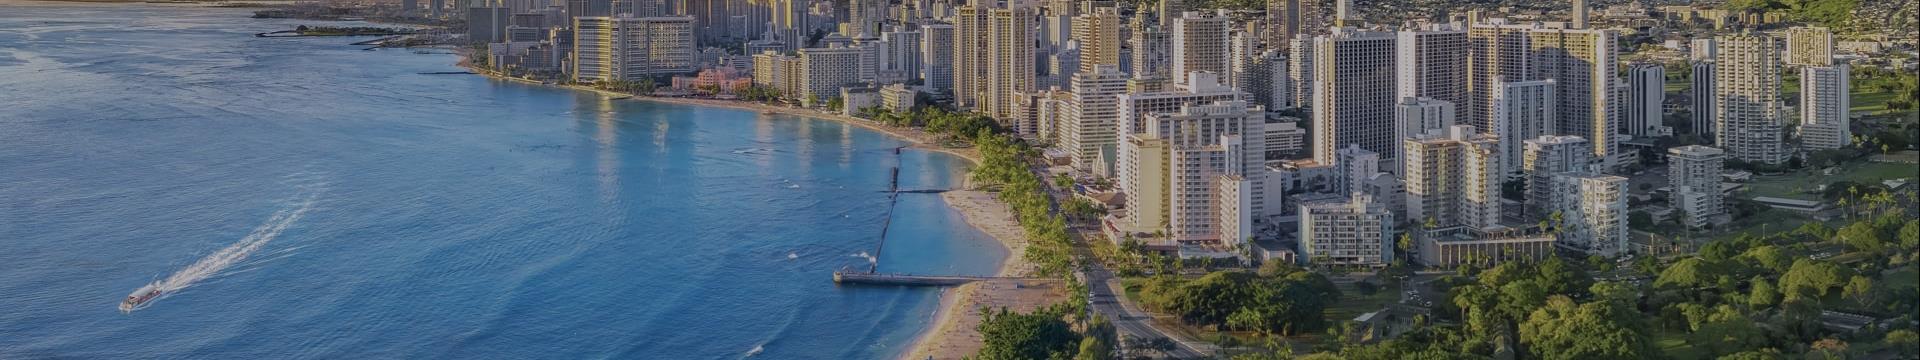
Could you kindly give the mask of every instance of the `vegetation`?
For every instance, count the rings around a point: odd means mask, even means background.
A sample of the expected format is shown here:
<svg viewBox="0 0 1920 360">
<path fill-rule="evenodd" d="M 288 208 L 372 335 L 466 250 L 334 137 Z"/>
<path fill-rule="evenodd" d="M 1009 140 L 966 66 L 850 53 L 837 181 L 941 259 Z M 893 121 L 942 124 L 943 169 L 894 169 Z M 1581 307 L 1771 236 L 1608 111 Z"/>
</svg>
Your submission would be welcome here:
<svg viewBox="0 0 1920 360">
<path fill-rule="evenodd" d="M 1262 267 L 1259 272 L 1233 271 L 1214 272 L 1196 279 L 1188 279 L 1165 273 L 1148 279 L 1138 288 L 1141 305 L 1179 316 L 1183 322 L 1222 330 L 1247 331 L 1285 336 L 1320 331 L 1329 326 L 1322 314 L 1326 308 L 1339 302 L 1342 293 L 1324 276 L 1280 262 L 1271 262 Z"/>
</svg>

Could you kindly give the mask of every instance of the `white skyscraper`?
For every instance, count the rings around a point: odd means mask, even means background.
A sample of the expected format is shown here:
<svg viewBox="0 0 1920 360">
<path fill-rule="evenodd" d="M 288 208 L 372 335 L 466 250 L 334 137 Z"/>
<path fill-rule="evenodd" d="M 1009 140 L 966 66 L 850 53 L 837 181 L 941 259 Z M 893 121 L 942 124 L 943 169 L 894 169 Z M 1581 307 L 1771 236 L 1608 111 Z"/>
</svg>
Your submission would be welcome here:
<svg viewBox="0 0 1920 360">
<path fill-rule="evenodd" d="M 1161 230 L 1156 224 L 1165 224 L 1171 239 L 1184 242 L 1218 242 L 1220 177 L 1228 175 L 1245 177 L 1264 175 L 1264 130 L 1259 108 L 1248 108 L 1242 101 L 1221 101 L 1207 104 L 1183 105 L 1175 112 L 1155 112 L 1148 116 L 1145 132 L 1127 135 L 1119 150 L 1122 160 L 1119 176 L 1122 190 L 1127 195 L 1131 231 L 1150 232 Z M 1247 191 L 1254 194 L 1248 202 L 1253 209 L 1243 214 L 1258 214 L 1262 181 L 1249 181 Z"/>
<path fill-rule="evenodd" d="M 924 87 L 933 92 L 951 92 L 954 88 L 954 78 L 955 29 L 953 25 L 936 23 L 923 25 L 919 28 L 922 34 L 921 51 L 922 64 L 920 77 L 924 80 Z"/>
<path fill-rule="evenodd" d="M 1833 45 L 1832 32 L 1827 28 L 1802 26 L 1786 30 L 1786 49 L 1787 55 L 1785 62 L 1790 65 L 1813 66 L 1825 66 L 1833 64 Z"/>
<path fill-rule="evenodd" d="M 1525 148 L 1524 159 L 1521 163 L 1522 171 L 1525 175 L 1527 195 L 1525 203 L 1534 210 L 1551 208 L 1553 176 L 1561 173 L 1586 171 L 1593 160 L 1591 153 L 1583 150 L 1588 147 L 1588 140 L 1575 136 L 1543 136 L 1524 141 Z"/>
<path fill-rule="evenodd" d="M 1399 127 L 1398 138 L 1404 139 L 1427 134 L 1433 132 L 1442 132 L 1457 123 L 1455 105 L 1451 102 L 1421 97 L 1408 97 L 1401 99 L 1396 109 L 1395 120 Z"/>
<path fill-rule="evenodd" d="M 1394 111 L 1396 100 L 1393 92 L 1394 84 L 1395 38 L 1393 33 L 1358 30 L 1351 28 L 1335 28 L 1331 34 L 1314 38 L 1315 69 L 1312 112 L 1314 120 L 1313 133 L 1314 159 L 1322 164 L 1330 164 L 1335 160 L 1333 151 L 1351 144 L 1381 154 L 1383 163 L 1391 165 L 1396 158 Z"/>
<path fill-rule="evenodd" d="M 1184 83 L 1187 75 L 1192 72 L 1204 71 L 1224 76 L 1228 76 L 1229 58 L 1228 34 L 1230 29 L 1229 20 L 1225 11 L 1215 13 L 1201 12 L 1185 12 L 1172 21 L 1172 54 L 1173 78 L 1176 83 Z"/>
<path fill-rule="evenodd" d="M 1788 156 L 1781 121 L 1783 109 L 1779 98 L 1780 84 L 1780 51 L 1774 40 L 1763 35 L 1747 33 L 1720 36 L 1715 40 L 1719 47 L 1715 62 L 1714 94 L 1715 144 L 1736 159 L 1763 164 L 1776 164 L 1784 162 Z"/>
<path fill-rule="evenodd" d="M 1007 119 L 1013 116 L 1011 105 L 1016 94 L 1035 91 L 1036 61 L 1034 44 L 1036 38 L 1033 9 L 1029 7 L 1017 7 L 1009 9 L 992 9 L 988 21 L 990 42 L 987 53 L 988 61 L 986 70 L 987 94 L 984 108 L 986 113 L 998 119 Z"/>
<path fill-rule="evenodd" d="M 1500 139 L 1504 169 L 1511 171 L 1522 168 L 1524 141 L 1555 133 L 1557 110 L 1556 82 L 1552 79 L 1508 83 L 1497 83 L 1499 90 L 1493 100 L 1495 121 L 1491 133 Z"/>
<path fill-rule="evenodd" d="M 1068 104 L 1068 113 L 1062 125 L 1061 147 L 1069 150 L 1069 155 L 1075 167 L 1084 170 L 1090 170 L 1096 167 L 1104 168 L 1097 173 L 1111 173 L 1111 164 L 1097 162 L 1103 150 L 1117 146 L 1118 118 L 1117 96 L 1125 92 L 1128 75 L 1119 71 L 1115 65 L 1099 65 L 1094 70 L 1074 74 L 1071 79 L 1072 96 Z"/>
<path fill-rule="evenodd" d="M 1408 221 L 1417 224 L 1431 223 L 1438 227 L 1466 226 L 1481 230 L 1497 228 L 1501 213 L 1500 186 L 1503 181 L 1498 140 L 1489 135 L 1477 133 L 1472 126 L 1456 125 L 1444 131 L 1427 134 L 1405 140 L 1404 168 L 1403 172 Z"/>
<path fill-rule="evenodd" d="M 1689 90 L 1693 106 L 1691 114 L 1691 123 L 1692 133 L 1710 139 L 1715 133 L 1715 114 L 1714 106 L 1716 97 L 1714 96 L 1715 64 L 1709 59 L 1705 61 L 1695 61 L 1691 66 L 1691 86 Z"/>
<path fill-rule="evenodd" d="M 1460 105 L 1465 99 L 1467 87 L 1467 33 L 1464 28 L 1454 24 L 1430 24 L 1419 30 L 1402 30 L 1397 33 L 1396 58 L 1397 73 L 1396 98 L 1423 97 Z"/>
<path fill-rule="evenodd" d="M 1494 18 L 1469 27 L 1468 96 L 1462 122 L 1484 129 L 1494 127 L 1496 108 L 1493 100 L 1502 89 L 1498 84 L 1550 79 L 1555 81 L 1555 134 L 1587 137 L 1597 159 L 1610 162 L 1617 151 L 1618 114 L 1613 111 L 1617 78 L 1618 46 L 1615 34 L 1609 30 L 1572 27 L 1559 23 L 1508 24 L 1505 19 Z"/>
<path fill-rule="evenodd" d="M 1803 146 L 1809 150 L 1841 148 L 1850 144 L 1852 135 L 1849 127 L 1850 95 L 1850 68 L 1846 63 L 1822 66 L 1806 66 L 1801 69 L 1801 123 L 1798 129 Z"/>
<path fill-rule="evenodd" d="M 575 21 L 574 42 L 575 63 L 574 80 L 582 82 L 611 81 L 646 78 L 658 75 L 689 73 L 696 70 L 696 55 L 692 17 L 576 17 Z"/>
<path fill-rule="evenodd" d="M 1720 149 L 1696 145 L 1669 148 L 1668 160 L 1670 188 L 1669 201 L 1670 207 L 1681 212 L 1683 224 L 1698 228 L 1710 223 L 1713 218 L 1724 214 L 1724 196 L 1721 187 L 1721 175 L 1726 155 Z"/>
<path fill-rule="evenodd" d="M 1628 72 L 1629 95 L 1626 101 L 1626 111 L 1623 132 L 1636 136 L 1649 136 L 1650 130 L 1663 125 L 1663 104 L 1665 100 L 1665 69 L 1663 65 L 1647 63 L 1630 65 Z"/>
</svg>

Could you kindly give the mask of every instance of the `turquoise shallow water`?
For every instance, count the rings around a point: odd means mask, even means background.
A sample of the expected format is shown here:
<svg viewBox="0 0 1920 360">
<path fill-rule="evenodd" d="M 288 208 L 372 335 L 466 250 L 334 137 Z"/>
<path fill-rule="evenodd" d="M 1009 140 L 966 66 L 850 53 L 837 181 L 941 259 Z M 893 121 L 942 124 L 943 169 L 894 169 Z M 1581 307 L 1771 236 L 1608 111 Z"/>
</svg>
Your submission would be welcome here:
<svg viewBox="0 0 1920 360">
<path fill-rule="evenodd" d="M 731 110 L 605 99 L 597 95 L 489 80 L 476 76 L 418 74 L 455 70 L 453 56 L 401 50 L 361 51 L 350 38 L 260 39 L 248 34 L 289 28 L 298 21 L 247 19 L 245 10 L 136 5 L 0 5 L 0 295 L 0 358 L 497 358 L 826 359 L 894 357 L 929 323 L 939 290 L 834 287 L 828 274 L 842 266 L 864 266 L 887 213 L 887 171 L 900 165 L 904 188 L 940 188 L 958 183 L 967 163 L 951 156 L 912 150 L 893 155 L 901 141 L 839 123 Z M 906 194 L 899 203 L 880 269 L 895 272 L 990 274 L 1007 252 L 930 194 Z M 183 280 L 185 288 L 129 315 L 114 305 L 142 284 Z"/>
</svg>

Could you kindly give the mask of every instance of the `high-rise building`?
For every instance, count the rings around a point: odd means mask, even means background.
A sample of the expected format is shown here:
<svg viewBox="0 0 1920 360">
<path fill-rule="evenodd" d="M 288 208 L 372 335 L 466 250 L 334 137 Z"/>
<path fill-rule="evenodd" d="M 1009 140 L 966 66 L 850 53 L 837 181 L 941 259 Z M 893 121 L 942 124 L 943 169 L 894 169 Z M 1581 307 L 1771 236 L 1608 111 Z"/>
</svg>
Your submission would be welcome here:
<svg viewBox="0 0 1920 360">
<path fill-rule="evenodd" d="M 1715 109 L 1716 98 L 1714 94 L 1715 84 L 1715 65 L 1710 59 L 1705 61 L 1696 61 L 1691 64 L 1690 80 L 1691 84 L 1689 90 L 1693 107 L 1691 111 L 1691 133 L 1710 140 L 1716 132 Z"/>
<path fill-rule="evenodd" d="M 1622 132 L 1638 137 L 1653 134 L 1651 130 L 1663 126 L 1665 93 L 1665 68 L 1662 64 L 1643 63 L 1630 65 L 1628 71 L 1628 79 L 1629 93 L 1625 102 L 1626 109 Z"/>
<path fill-rule="evenodd" d="M 1120 33 L 1124 20 L 1113 7 L 1099 7 L 1090 12 L 1074 17 L 1072 36 L 1080 48 L 1079 72 L 1091 72 L 1101 65 L 1111 65 L 1117 69 L 1121 62 L 1121 50 L 1123 46 Z"/>
<path fill-rule="evenodd" d="M 1144 133 L 1147 127 L 1146 119 L 1149 114 L 1177 111 L 1182 105 L 1211 103 L 1218 101 L 1240 100 L 1245 96 L 1243 92 L 1226 85 L 1219 80 L 1219 75 L 1208 73 L 1196 73 L 1188 77 L 1188 83 L 1177 84 L 1174 89 L 1159 91 L 1135 91 L 1130 87 L 1138 82 L 1129 81 L 1129 92 L 1116 95 L 1117 111 L 1116 124 L 1120 135 Z"/>
<path fill-rule="evenodd" d="M 1446 129 L 1457 124 L 1455 105 L 1451 102 L 1421 97 L 1403 97 L 1395 109 L 1395 123 L 1399 125 L 1396 135 L 1397 138 L 1404 139 L 1438 132 L 1443 134 Z"/>
<path fill-rule="evenodd" d="M 1510 24 L 1504 19 L 1494 18 L 1469 27 L 1468 92 L 1464 122 L 1485 129 L 1494 127 L 1496 108 L 1493 100 L 1502 89 L 1498 84 L 1551 79 L 1555 81 L 1555 134 L 1581 136 L 1589 139 L 1595 158 L 1610 162 L 1617 151 L 1618 116 L 1614 111 L 1616 72 L 1618 47 L 1615 34 L 1608 30 L 1572 28 L 1558 23 Z"/>
<path fill-rule="evenodd" d="M 1562 247 L 1579 250 L 1591 255 L 1614 257 L 1628 251 L 1627 179 L 1622 177 L 1581 172 L 1570 172 L 1554 176 L 1552 196 L 1555 211 L 1561 214 L 1561 222 L 1556 224 L 1558 240 Z"/>
<path fill-rule="evenodd" d="M 949 24 L 939 23 L 920 25 L 923 39 L 921 43 L 922 64 L 920 77 L 923 79 L 925 88 L 934 93 L 948 93 L 954 91 L 955 85 L 955 65 L 958 61 L 955 57 L 955 27 Z"/>
<path fill-rule="evenodd" d="M 1576 29 L 1583 29 L 1588 28 L 1589 6 L 1586 0 L 1572 0 L 1571 19 L 1572 27 Z"/>
<path fill-rule="evenodd" d="M 1132 67 L 1131 71 L 1134 76 L 1140 78 L 1165 78 L 1171 70 L 1172 35 L 1156 25 L 1145 24 L 1140 18 L 1136 16 L 1131 32 L 1131 38 L 1128 42 L 1132 57 L 1131 62 Z"/>
<path fill-rule="evenodd" d="M 781 96 L 789 98 L 799 93 L 800 75 L 799 58 L 783 54 L 774 50 L 769 50 L 753 55 L 753 84 L 773 89 Z"/>
<path fill-rule="evenodd" d="M 1229 75 L 1229 48 L 1228 44 L 1230 24 L 1226 12 L 1187 12 L 1172 21 L 1172 54 L 1173 78 L 1176 83 L 1184 83 L 1187 75 L 1192 72 L 1206 71 L 1224 76 Z M 1170 0 L 1162 2 L 1178 2 Z"/>
<path fill-rule="evenodd" d="M 1250 102 L 1271 109 L 1297 108 L 1291 93 L 1293 82 L 1289 75 L 1288 60 L 1281 51 L 1269 49 L 1261 53 L 1240 60 L 1244 62 L 1234 74 L 1236 78 L 1235 86 L 1250 94 Z"/>
<path fill-rule="evenodd" d="M 1524 141 L 1524 159 L 1521 163 L 1521 170 L 1525 174 L 1526 194 L 1525 204 L 1532 209 L 1550 209 L 1555 189 L 1552 185 L 1554 175 L 1567 172 L 1586 171 L 1593 158 L 1589 151 L 1583 151 L 1588 147 L 1586 139 L 1576 136 L 1556 136 L 1548 135 Z"/>
<path fill-rule="evenodd" d="M 1806 66 L 1825 66 L 1833 64 L 1833 44 L 1832 33 L 1828 28 L 1804 26 L 1786 30 L 1786 64 Z"/>
<path fill-rule="evenodd" d="M 1382 172 L 1380 165 L 1380 154 L 1360 148 L 1356 145 L 1350 145 L 1335 151 L 1335 156 L 1337 160 L 1331 163 L 1335 179 L 1333 190 L 1335 194 L 1345 193 L 1362 192 L 1363 183 L 1375 175 Z"/>
<path fill-rule="evenodd" d="M 1754 163 L 1775 164 L 1784 162 L 1788 156 L 1781 121 L 1783 109 L 1779 98 L 1780 82 L 1780 52 L 1774 40 L 1761 34 L 1744 33 L 1718 36 L 1716 40 L 1719 46 L 1715 62 L 1714 92 L 1715 145 L 1729 153 L 1732 158 Z"/>
<path fill-rule="evenodd" d="M 875 70 L 884 75 L 878 77 L 890 80 L 882 82 L 901 82 L 918 79 L 923 70 L 922 49 L 922 34 L 918 31 L 893 30 L 882 32 L 880 41 L 876 44 L 879 51 L 880 66 Z"/>
<path fill-rule="evenodd" d="M 1455 125 L 1445 131 L 1425 134 L 1404 140 L 1404 166 L 1403 173 L 1408 221 L 1418 224 L 1429 224 L 1439 227 L 1465 226 L 1485 230 L 1497 228 L 1501 213 L 1500 185 L 1504 180 L 1497 140 L 1490 135 L 1478 133 L 1472 126 Z"/>
<path fill-rule="evenodd" d="M 800 50 L 799 60 L 801 68 L 799 91 L 795 98 L 800 99 L 805 106 L 821 106 L 829 100 L 839 96 L 841 87 L 859 84 L 859 66 L 863 50 L 858 48 L 840 47 L 831 48 L 810 48 Z"/>
<path fill-rule="evenodd" d="M 1394 154 L 1397 131 L 1394 122 L 1395 98 L 1392 90 L 1395 84 L 1395 38 L 1393 33 L 1360 30 L 1352 28 L 1337 28 L 1329 35 L 1314 38 L 1313 115 L 1313 133 L 1314 159 L 1322 164 L 1330 164 L 1335 160 L 1333 151 L 1351 144 L 1382 155 L 1383 167 L 1391 168 L 1399 154 Z"/>
<path fill-rule="evenodd" d="M 1365 194 L 1355 194 L 1349 199 L 1306 202 L 1299 205 L 1299 227 L 1296 253 L 1305 261 L 1317 264 L 1334 265 L 1385 266 L 1393 261 L 1393 230 L 1394 219 L 1392 213 Z"/>
<path fill-rule="evenodd" d="M 1294 39 L 1299 35 L 1324 33 L 1326 27 L 1321 10 L 1320 2 L 1325 0 L 1267 0 L 1266 22 L 1268 43 L 1281 44 Z"/>
<path fill-rule="evenodd" d="M 1851 144 L 1851 137 L 1849 113 L 1850 109 L 1850 69 L 1847 63 L 1821 66 L 1806 66 L 1801 69 L 1801 90 L 1800 99 L 1801 123 L 1798 129 L 1803 146 L 1808 149 L 1832 149 L 1844 147 Z"/>
<path fill-rule="evenodd" d="M 574 26 L 575 82 L 597 82 L 642 79 L 662 75 L 690 73 L 696 70 L 696 53 L 693 35 L 693 17 L 576 17 Z"/>
<path fill-rule="evenodd" d="M 511 9 L 503 6 L 490 5 L 485 1 L 475 1 L 472 5 L 476 5 L 467 8 L 468 31 L 467 36 L 469 43 L 493 43 L 505 41 L 505 28 L 510 25 Z"/>
<path fill-rule="evenodd" d="M 1467 86 L 1467 34 L 1464 28 L 1451 24 L 1430 24 L 1424 28 L 1416 30 L 1404 30 L 1397 33 L 1396 56 L 1397 72 L 1396 98 L 1428 98 L 1461 105 L 1465 99 Z"/>
<path fill-rule="evenodd" d="M 1700 38 L 1690 40 L 1689 47 L 1689 60 L 1693 62 L 1706 61 L 1710 61 L 1714 59 L 1717 51 L 1716 45 L 1713 38 Z"/>
<path fill-rule="evenodd" d="M 1125 92 L 1128 75 L 1111 65 L 1101 65 L 1090 71 L 1084 71 L 1073 75 L 1071 79 L 1071 97 L 1068 104 L 1068 113 L 1062 124 L 1061 146 L 1068 150 L 1074 167 L 1084 170 L 1103 167 L 1104 173 L 1110 173 L 1113 165 L 1098 161 L 1102 152 L 1115 147 L 1118 116 L 1117 96 Z"/>
<path fill-rule="evenodd" d="M 1302 34 L 1300 37 L 1286 42 L 1287 50 L 1289 51 L 1288 76 L 1291 80 L 1292 88 L 1290 92 L 1293 98 L 1293 104 L 1297 107 L 1313 107 L 1314 71 L 1313 65 L 1314 58 L 1312 38 Z"/>
<path fill-rule="evenodd" d="M 1711 223 L 1714 218 L 1724 214 L 1724 194 L 1721 188 L 1721 174 L 1726 155 L 1720 149 L 1696 145 L 1669 148 L 1668 160 L 1670 191 L 1668 199 L 1671 208 L 1680 211 L 1682 218 L 1682 222 L 1692 227 L 1699 228 Z"/>
<path fill-rule="evenodd" d="M 1217 243 L 1220 200 L 1218 177 L 1230 175 L 1248 177 L 1264 173 L 1263 127 L 1262 111 L 1257 108 L 1249 108 L 1241 101 L 1225 101 L 1208 104 L 1182 106 L 1178 112 L 1151 114 L 1148 132 L 1129 136 L 1162 140 L 1166 147 L 1167 173 L 1152 174 L 1142 173 L 1123 174 L 1123 177 L 1162 177 L 1166 179 L 1169 234 L 1174 241 Z M 1250 191 L 1259 192 L 1258 181 L 1250 181 Z M 1139 150 L 1127 147 L 1123 151 L 1138 154 Z M 1243 214 L 1255 214 L 1258 209 Z"/>
<path fill-rule="evenodd" d="M 965 5 L 957 8 L 953 17 L 954 31 L 952 58 L 954 105 L 962 109 L 984 110 L 984 104 L 987 100 L 988 79 L 987 66 L 991 61 L 987 49 L 990 42 L 988 15 L 991 9 L 982 8 L 970 5 Z"/>
<path fill-rule="evenodd" d="M 987 72 L 987 94 L 984 107 L 986 113 L 998 119 L 1006 119 L 1012 116 L 1011 104 L 1014 94 L 1035 91 L 1036 74 L 1034 18 L 1033 9 L 1029 7 L 1018 7 L 1009 9 L 992 9 L 989 18 L 989 38 Z"/>
<path fill-rule="evenodd" d="M 1495 121 L 1491 133 L 1500 139 L 1504 164 L 1503 169 L 1516 170 L 1521 168 L 1524 149 L 1523 141 L 1555 134 L 1557 110 L 1556 82 L 1551 79 L 1497 84 L 1500 91 L 1496 92 L 1493 100 Z"/>
</svg>

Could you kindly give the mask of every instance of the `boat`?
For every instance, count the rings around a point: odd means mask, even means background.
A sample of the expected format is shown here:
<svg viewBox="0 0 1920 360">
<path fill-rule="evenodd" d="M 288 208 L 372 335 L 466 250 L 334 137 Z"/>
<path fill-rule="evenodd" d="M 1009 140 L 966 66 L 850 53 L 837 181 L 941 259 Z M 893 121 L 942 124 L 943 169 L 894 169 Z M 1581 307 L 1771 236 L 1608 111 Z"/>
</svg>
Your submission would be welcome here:
<svg viewBox="0 0 1920 360">
<path fill-rule="evenodd" d="M 163 294 L 161 290 L 151 285 L 138 289 L 134 294 L 130 294 L 119 306 L 119 310 L 125 313 L 129 313 L 134 310 L 157 298 Z"/>
<path fill-rule="evenodd" d="M 610 100 L 624 100 L 631 99 L 634 97 L 632 96 L 620 96 L 616 97 L 610 98 Z"/>
</svg>

